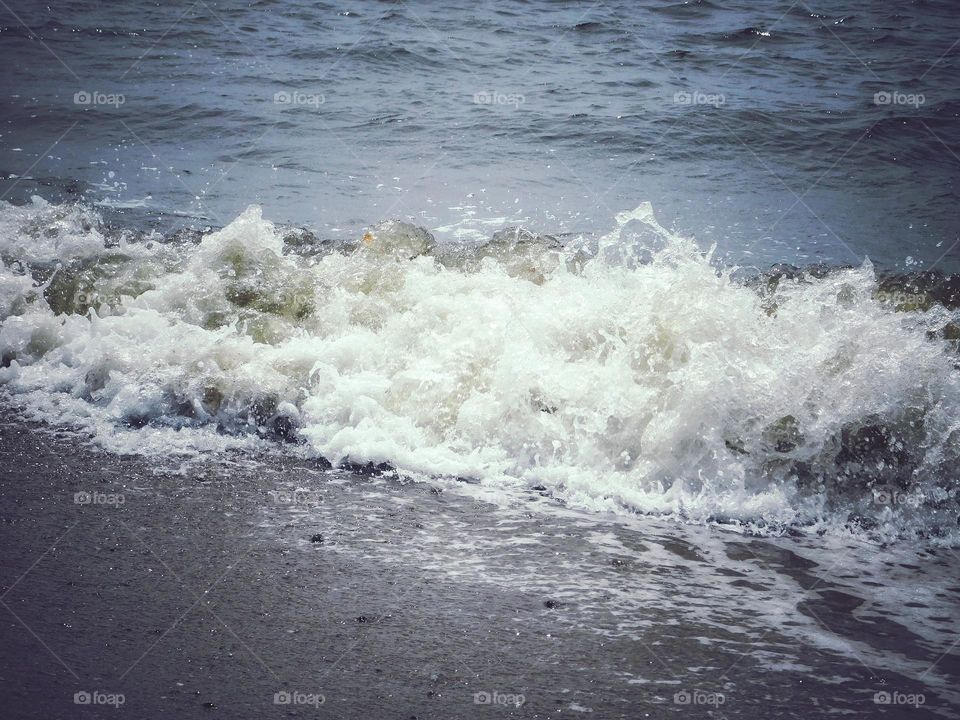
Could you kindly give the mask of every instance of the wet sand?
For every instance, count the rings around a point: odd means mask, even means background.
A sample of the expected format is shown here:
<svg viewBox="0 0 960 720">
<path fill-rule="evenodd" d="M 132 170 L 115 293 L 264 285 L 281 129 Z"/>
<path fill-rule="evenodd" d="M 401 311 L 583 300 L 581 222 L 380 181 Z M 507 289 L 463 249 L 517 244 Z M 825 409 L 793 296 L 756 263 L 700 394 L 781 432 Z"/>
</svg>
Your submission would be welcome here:
<svg viewBox="0 0 960 720">
<path fill-rule="evenodd" d="M 414 718 L 680 717 L 781 718 L 837 715 L 848 717 L 956 717 L 960 710 L 957 640 L 960 595 L 953 552 L 912 547 L 879 548 L 860 541 L 812 538 L 752 539 L 723 528 L 686 526 L 649 518 L 626 518 L 569 510 L 534 491 L 491 503 L 480 488 L 401 483 L 391 477 L 328 471 L 312 463 L 269 453 L 259 457 L 235 455 L 172 472 L 148 460 L 102 454 L 68 433 L 50 431 L 6 411 L 0 418 L 0 601 L 0 707 L 7 718 L 223 717 Z"/>
</svg>

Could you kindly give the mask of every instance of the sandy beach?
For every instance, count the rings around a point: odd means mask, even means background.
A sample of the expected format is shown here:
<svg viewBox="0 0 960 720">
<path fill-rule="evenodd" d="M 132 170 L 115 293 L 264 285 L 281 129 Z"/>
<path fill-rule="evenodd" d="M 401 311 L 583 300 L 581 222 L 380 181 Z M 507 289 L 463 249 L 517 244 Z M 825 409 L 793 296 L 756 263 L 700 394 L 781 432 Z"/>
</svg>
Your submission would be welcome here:
<svg viewBox="0 0 960 720">
<path fill-rule="evenodd" d="M 494 718 L 790 717 L 844 714 L 848 717 L 950 717 L 959 707 L 954 689 L 960 666 L 946 630 L 960 591 L 949 573 L 950 554 L 800 538 L 752 539 L 728 530 L 568 511 L 535 492 L 496 504 L 427 484 L 401 484 L 387 477 L 333 472 L 278 456 L 234 457 L 172 473 L 139 459 L 106 455 L 6 412 L 2 423 L 2 603 L 0 689 L 7 718 L 144 717 Z M 897 600 L 922 586 L 930 603 L 911 609 Z M 877 704 L 876 693 L 890 692 L 891 704 Z M 925 636 L 924 627 L 939 631 L 939 644 Z M 889 557 L 865 563 L 866 550 Z M 868 601 L 865 590 L 885 588 Z"/>
</svg>

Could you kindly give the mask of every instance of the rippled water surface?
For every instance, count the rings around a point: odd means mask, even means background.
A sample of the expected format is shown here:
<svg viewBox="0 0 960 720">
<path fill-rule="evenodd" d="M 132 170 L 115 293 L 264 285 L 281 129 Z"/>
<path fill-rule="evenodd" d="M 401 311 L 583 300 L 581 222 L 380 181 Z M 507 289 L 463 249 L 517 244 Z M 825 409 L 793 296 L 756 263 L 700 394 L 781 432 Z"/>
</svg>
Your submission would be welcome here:
<svg viewBox="0 0 960 720">
<path fill-rule="evenodd" d="M 377 220 L 400 216 L 450 239 L 479 239 L 506 225 L 523 224 L 543 233 L 600 233 L 609 229 L 614 213 L 651 200 L 667 225 L 719 248 L 720 257 L 763 268 L 776 261 L 858 264 L 866 255 L 887 268 L 956 267 L 958 147 L 956 68 L 960 23 L 949 0 L 882 4 L 861 0 L 842 4 L 722 0 L 679 3 L 631 2 L 299 2 L 99 3 L 74 1 L 43 4 L 13 1 L 0 15 L 0 48 L 6 63 L 0 83 L 0 192 L 12 199 L 73 197 L 115 208 L 130 222 L 224 226 L 249 203 L 258 202 L 273 220 L 309 225 L 328 237 L 352 237 Z"/>
</svg>

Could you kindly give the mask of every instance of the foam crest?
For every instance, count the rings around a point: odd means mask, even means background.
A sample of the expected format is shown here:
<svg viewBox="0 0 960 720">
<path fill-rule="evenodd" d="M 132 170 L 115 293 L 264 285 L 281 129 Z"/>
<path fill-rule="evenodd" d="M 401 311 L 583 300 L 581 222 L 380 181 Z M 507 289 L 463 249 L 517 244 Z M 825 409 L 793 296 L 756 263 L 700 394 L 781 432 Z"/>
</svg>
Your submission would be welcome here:
<svg viewBox="0 0 960 720">
<path fill-rule="evenodd" d="M 593 508 L 673 514 L 690 520 L 739 522 L 770 531 L 793 525 L 855 522 L 892 531 L 951 532 L 956 526 L 953 471 L 960 452 L 960 395 L 950 343 L 932 334 L 954 315 L 940 306 L 898 313 L 882 300 L 872 265 L 780 280 L 760 292 L 714 266 L 708 254 L 658 225 L 649 203 L 616 215 L 616 228 L 596 242 L 596 258 L 552 238 L 514 229 L 473 252 L 445 253 L 423 229 L 395 221 L 377 225 L 355 246 L 292 253 L 288 234 L 263 218 L 255 206 L 197 244 L 111 245 L 94 226 L 83 227 L 83 211 L 37 204 L 0 210 L 4 263 L 0 273 L 2 383 L 42 418 L 90 427 L 104 446 L 160 454 L 208 451 L 245 437 L 283 439 L 336 463 L 388 463 L 407 475 L 456 477 L 493 485 L 540 486 L 569 503 Z M 51 263 L 92 297 L 68 303 L 59 298 L 48 270 Z M 47 223 L 65 223 L 58 247 L 39 241 Z M 878 492 L 898 493 L 891 501 L 878 500 Z"/>
</svg>

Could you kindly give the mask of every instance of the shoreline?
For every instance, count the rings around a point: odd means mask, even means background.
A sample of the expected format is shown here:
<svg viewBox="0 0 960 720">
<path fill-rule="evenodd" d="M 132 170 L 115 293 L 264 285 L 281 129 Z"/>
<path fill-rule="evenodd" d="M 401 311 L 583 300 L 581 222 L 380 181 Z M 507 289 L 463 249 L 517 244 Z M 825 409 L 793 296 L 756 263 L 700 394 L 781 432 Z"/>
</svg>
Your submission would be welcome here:
<svg viewBox="0 0 960 720">
<path fill-rule="evenodd" d="M 908 717 L 947 717 L 958 709 L 957 698 L 931 690 L 960 678 L 960 662 L 946 630 L 938 647 L 907 617 L 892 617 L 864 592 L 872 584 L 885 593 L 935 583 L 954 607 L 960 592 L 950 579 L 952 554 L 905 547 L 893 550 L 886 577 L 866 557 L 882 550 L 866 545 L 746 537 L 721 529 L 571 511 L 534 492 L 500 505 L 427 485 L 327 471 L 295 459 L 235 457 L 201 462 L 179 476 L 137 458 L 112 456 L 86 447 L 70 434 L 27 423 L 6 410 L 0 416 L 3 500 L 0 671 L 3 699 L 12 717 L 180 717 L 480 718 L 501 717 L 794 717 L 846 711 L 850 717 L 896 716 L 907 708 L 874 704 L 877 691 L 924 698 Z M 123 695 L 123 705 L 76 706 L 75 692 L 96 693 L 92 703 Z M 854 574 L 865 583 L 853 591 Z"/>
</svg>

